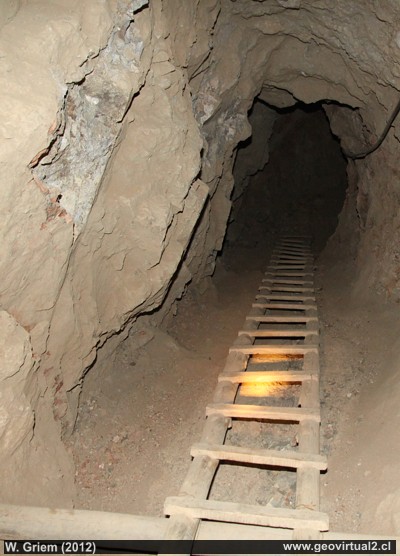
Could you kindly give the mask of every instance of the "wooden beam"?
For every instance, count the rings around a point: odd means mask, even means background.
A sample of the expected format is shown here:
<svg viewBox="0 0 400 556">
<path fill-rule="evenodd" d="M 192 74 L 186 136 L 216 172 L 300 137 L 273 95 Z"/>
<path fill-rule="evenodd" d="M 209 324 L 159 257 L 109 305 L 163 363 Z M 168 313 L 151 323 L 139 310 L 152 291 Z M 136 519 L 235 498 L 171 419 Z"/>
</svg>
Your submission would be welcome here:
<svg viewBox="0 0 400 556">
<path fill-rule="evenodd" d="M 0 504 L 0 539 L 35 539 L 52 540 L 56 539 L 71 540 L 130 540 L 134 538 L 138 540 L 151 540 L 163 538 L 170 520 L 166 518 L 142 516 L 75 509 L 63 509 Z M 259 540 L 291 540 L 293 536 L 293 530 L 279 527 L 258 526 L 243 524 L 204 521 L 199 524 L 196 540 L 246 540 L 250 539 Z M 385 540 L 389 538 L 395 541 L 400 547 L 400 537 L 377 534 L 372 532 L 364 533 L 360 532 L 356 533 L 329 531 L 321 534 L 322 540 Z"/>
<path fill-rule="evenodd" d="M 227 381 L 241 384 L 254 383 L 286 382 L 301 382 L 312 379 L 313 375 L 311 373 L 307 373 L 300 371 L 275 371 L 255 371 L 233 372 L 228 372 L 220 374 L 218 378 L 219 382 Z"/>
<path fill-rule="evenodd" d="M 275 291 L 288 292 L 297 292 L 301 293 L 302 292 L 306 293 L 307 292 L 314 293 L 314 288 L 310 287 L 292 286 L 287 286 L 283 285 L 279 286 L 275 286 L 261 286 L 257 289 L 262 290 L 270 290 L 271 292 Z"/>
<path fill-rule="evenodd" d="M 273 250 L 272 255 L 272 257 L 274 257 L 281 252 L 287 250 L 295 249 L 294 250 L 299 249 L 293 246 L 280 246 L 282 247 L 277 247 Z M 295 256 L 303 256 L 307 257 L 311 259 L 314 259 L 314 255 L 308 248 L 304 251 L 301 247 L 300 249 L 305 252 L 300 253 L 300 255 L 295 254 Z"/>
<path fill-rule="evenodd" d="M 267 309 L 272 310 L 270 309 L 281 310 L 290 310 L 297 311 L 302 310 L 304 311 L 310 309 L 316 309 L 317 307 L 315 303 L 294 303 L 296 302 L 290 303 L 265 303 L 257 302 L 252 304 L 252 307 L 256 308 Z"/>
<path fill-rule="evenodd" d="M 238 334 L 241 335 L 246 335 L 252 337 L 259 338 L 257 337 L 272 338 L 278 337 L 281 338 L 305 338 L 311 335 L 314 336 L 318 336 L 319 333 L 318 330 L 313 331 L 303 330 L 298 330 L 282 329 L 278 330 L 262 329 L 258 329 L 250 331 L 244 330 L 240 330 Z"/>
<path fill-rule="evenodd" d="M 272 300 L 289 301 L 294 301 L 292 302 L 311 300 L 315 301 L 315 295 L 306 295 L 298 294 L 294 292 L 293 295 L 281 294 L 272 293 L 268 294 L 257 294 L 255 299 L 261 299 L 263 298 Z"/>
<path fill-rule="evenodd" d="M 303 277 L 301 278 L 308 276 L 313 277 L 313 275 L 311 271 L 307 270 L 301 271 L 303 270 L 292 270 L 294 271 L 286 270 L 277 270 L 273 272 L 266 272 L 265 275 L 267 277 L 277 278 L 282 277 Z"/>
<path fill-rule="evenodd" d="M 310 265 L 308 265 L 301 263 L 300 264 L 288 263 L 284 262 L 286 263 L 276 264 L 271 264 L 267 267 L 266 274 L 269 274 L 270 272 L 275 273 L 275 271 L 280 270 L 298 270 L 305 271 L 311 269 Z"/>
<path fill-rule="evenodd" d="M 310 351 L 318 351 L 318 345 L 308 345 L 304 344 L 300 345 L 286 344 L 269 345 L 265 345 L 252 345 L 248 346 L 242 345 L 235 345 L 230 348 L 229 352 L 239 352 L 245 354 L 251 355 L 256 354 L 272 354 L 295 355 L 303 355 Z"/>
<path fill-rule="evenodd" d="M 169 515 L 180 514 L 196 519 L 204 519 L 216 521 L 240 523 L 277 527 L 286 527 L 290 528 L 299 527 L 308 527 L 318 530 L 327 530 L 329 527 L 329 518 L 327 514 L 308 510 L 301 510 L 278 508 L 270 508 L 259 506 L 229 502 L 225 502 L 210 500 L 196 499 L 189 497 L 168 497 L 165 502 L 164 509 L 165 514 Z"/>
<path fill-rule="evenodd" d="M 318 472 L 311 468 L 303 468 L 297 470 L 296 492 L 296 508 L 300 509 L 305 507 L 317 511 L 320 509 L 320 477 Z M 304 355 L 303 369 L 313 373 L 315 380 L 306 382 L 302 384 L 301 392 L 299 402 L 301 406 L 311 407 L 320 412 L 319 375 L 320 371 L 319 356 L 316 352 Z M 311 420 L 303 420 L 299 426 L 298 438 L 300 450 L 317 454 L 320 452 L 320 424 Z M 304 529 L 299 528 L 294 533 L 294 538 L 299 540 L 316 538 L 312 531 L 306 528 Z M 310 322 L 307 326 L 309 330 L 313 331 L 319 324 Z"/>
<path fill-rule="evenodd" d="M 263 278 L 262 281 L 264 283 L 278 284 L 287 285 L 293 285 L 306 286 L 312 287 L 313 285 L 313 280 L 307 279 L 309 280 L 302 280 L 304 279 L 286 277 L 284 278 L 279 278 L 271 276 L 271 277 L 267 278 Z"/>
<path fill-rule="evenodd" d="M 297 261 L 301 262 L 306 261 L 310 263 L 311 264 L 314 262 L 314 258 L 310 255 L 285 254 L 278 253 L 274 255 L 273 255 L 270 260 L 270 264 L 273 263 L 278 263 L 284 260 L 292 261 L 297 262 Z"/>
<path fill-rule="evenodd" d="M 234 418 L 275 420 L 299 422 L 305 420 L 320 421 L 319 411 L 313 409 L 293 407 L 285 407 L 267 406 L 244 404 L 224 404 L 214 403 L 207 406 L 206 411 L 206 415 L 221 415 Z"/>
<path fill-rule="evenodd" d="M 301 316 L 293 316 L 289 315 L 285 316 L 275 315 L 277 316 L 267 315 L 262 315 L 258 316 L 254 315 L 249 315 L 245 318 L 248 320 L 264 323 L 285 323 L 289 324 L 294 323 L 306 323 L 312 321 L 318 321 L 317 317 Z"/>
<path fill-rule="evenodd" d="M 201 455 L 222 461 L 229 461 L 259 465 L 263 465 L 298 469 L 305 466 L 324 471 L 327 467 L 326 457 L 320 455 L 301 453 L 302 452 L 257 449 L 253 449 L 236 446 L 222 445 L 214 445 L 199 443 L 192 445 L 191 454 L 193 457 Z"/>
<path fill-rule="evenodd" d="M 60 509 L 0 504 L 0 539 L 18 538 L 33 539 L 37 538 L 45 540 L 50 539 L 79 540 L 92 539 L 105 540 L 109 539 L 122 540 L 136 539 L 141 540 L 152 540 L 162 538 L 166 528 L 166 520 L 157 517 L 141 516 L 108 512 L 70 509 Z"/>
</svg>

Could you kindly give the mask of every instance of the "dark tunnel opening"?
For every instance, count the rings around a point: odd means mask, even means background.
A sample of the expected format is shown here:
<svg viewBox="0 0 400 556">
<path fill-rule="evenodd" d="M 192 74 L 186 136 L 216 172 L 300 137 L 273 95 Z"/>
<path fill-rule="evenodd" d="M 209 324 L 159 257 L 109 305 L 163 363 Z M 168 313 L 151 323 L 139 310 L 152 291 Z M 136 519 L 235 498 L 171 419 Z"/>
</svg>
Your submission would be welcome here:
<svg viewBox="0 0 400 556">
<path fill-rule="evenodd" d="M 249 115 L 249 120 L 252 127 L 252 135 L 238 146 L 233 174 L 235 181 L 232 196 L 233 204 L 222 255 L 228 262 L 240 248 L 249 249 L 266 248 L 280 232 L 305 234 L 311 237 L 314 251 L 320 252 L 336 228 L 345 197 L 348 183 L 346 171 L 347 161 L 343 154 L 338 140 L 331 131 L 329 122 L 321 103 L 309 104 L 299 103 L 289 108 L 279 109 L 271 106 L 260 100 L 256 100 Z"/>
</svg>

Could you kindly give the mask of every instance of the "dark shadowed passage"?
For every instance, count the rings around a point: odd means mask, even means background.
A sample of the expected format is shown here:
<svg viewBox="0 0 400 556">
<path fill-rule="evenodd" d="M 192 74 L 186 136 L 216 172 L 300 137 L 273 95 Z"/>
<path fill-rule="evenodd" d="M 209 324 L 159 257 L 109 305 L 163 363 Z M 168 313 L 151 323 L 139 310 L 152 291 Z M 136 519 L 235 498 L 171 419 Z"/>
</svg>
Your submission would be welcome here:
<svg viewBox="0 0 400 556">
<path fill-rule="evenodd" d="M 278 110 L 260 101 L 255 101 L 249 119 L 252 126 L 252 136 L 238 147 L 234 170 L 235 182 L 233 193 L 233 204 L 225 247 L 225 251 L 242 246 L 249 248 L 269 244 L 272 238 L 282 230 L 305 233 L 312 236 L 315 251 L 320 251 L 337 226 L 338 216 L 342 208 L 347 188 L 346 163 L 338 141 L 331 131 L 328 120 L 322 107 L 318 104 L 306 105 L 302 104 L 286 109 Z"/>
</svg>

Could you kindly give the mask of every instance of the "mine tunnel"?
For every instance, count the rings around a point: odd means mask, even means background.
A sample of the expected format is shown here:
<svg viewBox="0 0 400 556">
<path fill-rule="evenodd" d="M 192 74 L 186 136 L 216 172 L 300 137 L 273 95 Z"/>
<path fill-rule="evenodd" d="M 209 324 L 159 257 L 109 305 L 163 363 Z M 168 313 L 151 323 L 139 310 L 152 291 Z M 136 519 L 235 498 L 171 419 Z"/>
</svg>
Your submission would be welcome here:
<svg viewBox="0 0 400 556">
<path fill-rule="evenodd" d="M 112 538 L 112 524 L 136 515 L 161 535 L 165 533 L 164 499 L 179 495 L 191 462 L 191 447 L 199 442 L 207 419 L 205 413 L 261 283 L 279 244 L 290 273 L 298 267 L 299 280 L 291 291 L 303 293 L 318 309 L 320 424 L 318 440 L 321 452 L 310 463 L 329 462 L 318 477 L 319 509 L 329 516 L 329 532 L 346 535 L 400 536 L 399 411 L 400 190 L 398 184 L 400 39 L 395 27 L 400 8 L 391 2 L 278 0 L 124 0 L 119 2 L 34 1 L 27 3 L 4 1 L 0 14 L 2 218 L 0 342 L 0 460 L 0 536 L 56 538 L 66 514 L 88 528 L 97 520 L 110 524 L 106 538 Z M 230 463 L 221 465 L 208 495 L 219 503 L 233 501 L 262 508 L 268 519 L 283 508 L 289 512 L 316 510 L 296 507 L 295 472 L 259 469 L 251 463 L 241 473 Z M 269 428 L 256 419 L 245 430 L 229 429 L 226 438 L 233 443 L 245 434 L 251 450 L 300 451 L 297 432 L 286 437 L 285 423 L 272 443 L 268 441 Z M 277 379 L 274 392 L 296 407 L 296 386 L 286 395 Z M 290 280 L 281 280 L 280 300 L 290 304 Z M 291 351 L 300 350 L 294 325 L 289 338 Z M 295 374 L 298 363 L 294 355 L 286 369 Z M 313 272 L 315 291 L 308 287 L 307 272 Z M 260 403 L 252 392 L 249 403 Z"/>
<path fill-rule="evenodd" d="M 249 121 L 252 127 L 252 135 L 238 147 L 233 171 L 234 183 L 232 198 L 233 206 L 226 236 L 226 250 L 239 244 L 250 247 L 259 244 L 263 250 L 282 231 L 307 234 L 312 238 L 314 251 L 319 253 L 336 228 L 339 214 L 343 206 L 347 185 L 346 161 L 337 139 L 332 133 L 325 112 L 319 104 L 297 104 L 285 109 L 275 108 L 256 98 L 249 114 Z M 260 162 L 259 167 L 253 166 L 254 161 Z M 265 158 L 256 157 L 261 152 Z"/>
</svg>

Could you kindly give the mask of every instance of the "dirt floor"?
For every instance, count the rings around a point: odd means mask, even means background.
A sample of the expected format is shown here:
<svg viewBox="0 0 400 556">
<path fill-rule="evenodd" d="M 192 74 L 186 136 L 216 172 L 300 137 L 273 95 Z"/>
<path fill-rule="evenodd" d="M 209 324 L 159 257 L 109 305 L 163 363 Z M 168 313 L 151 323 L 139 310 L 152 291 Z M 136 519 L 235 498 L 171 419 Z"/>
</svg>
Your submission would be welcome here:
<svg viewBox="0 0 400 556">
<path fill-rule="evenodd" d="M 332 266 L 332 258 L 325 256 L 319 261 L 316 284 L 321 288 L 319 295 L 319 308 L 322 332 L 321 367 L 322 449 L 328 456 L 329 470 L 322 480 L 321 499 L 322 507 L 330 516 L 331 530 L 392 535 L 400 535 L 400 505 L 399 501 L 400 485 L 400 415 L 398 402 L 400 395 L 400 368 L 398 331 L 400 323 L 398 306 L 385 297 L 369 295 L 367 300 L 364 296 L 356 295 L 357 287 L 354 277 L 343 265 Z"/>
<path fill-rule="evenodd" d="M 163 516 L 163 503 L 166 496 L 177 494 L 190 461 L 189 452 L 192 443 L 199 440 L 204 423 L 205 407 L 210 400 L 229 348 L 248 313 L 268 259 L 268 254 L 238 252 L 235 264 L 220 264 L 211 287 L 202 295 L 192 289 L 179 304 L 178 312 L 168 332 L 149 330 L 147 341 L 139 352 L 132 353 L 128 339 L 119 349 L 117 363 L 90 390 L 84 389 L 77 427 L 70 445 L 76 464 L 77 508 L 84 508 Z M 329 471 L 321 477 L 322 509 L 330 514 L 331 530 L 391 534 L 400 533 L 400 509 L 393 508 L 392 491 L 400 487 L 400 478 L 393 479 L 393 460 L 388 461 L 381 444 L 390 443 L 390 458 L 399 457 L 398 419 L 386 418 L 384 408 L 379 414 L 386 426 L 381 426 L 370 411 L 372 403 L 376 408 L 376 384 L 390 380 L 387 367 L 382 364 L 382 354 L 393 348 L 396 339 L 394 321 L 398 319 L 395 309 L 379 300 L 370 304 L 358 303 L 350 294 L 353 277 L 345 272 L 341 266 L 333 267 L 326 255 L 318 264 L 316 282 L 321 324 L 321 392 L 322 414 L 321 439 L 322 451 L 328 455 Z M 264 471 L 248 467 L 241 476 L 223 467 L 211 493 L 214 499 L 236 498 L 246 502 L 291 507 L 294 502 L 294 475 L 289 473 L 270 472 L 266 480 Z M 281 437 L 269 444 L 267 427 L 258 422 L 246 427 L 249 445 L 282 448 L 295 446 L 295 432 L 282 429 Z M 240 426 L 230 432 L 231 440 L 237 440 L 242 433 Z M 285 392 L 287 400 L 296 394 Z M 377 313 L 380 329 L 377 334 Z"/>
</svg>

